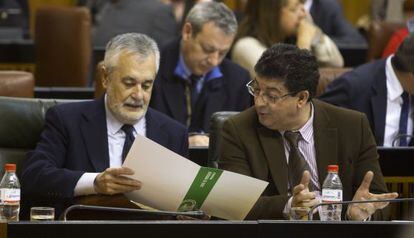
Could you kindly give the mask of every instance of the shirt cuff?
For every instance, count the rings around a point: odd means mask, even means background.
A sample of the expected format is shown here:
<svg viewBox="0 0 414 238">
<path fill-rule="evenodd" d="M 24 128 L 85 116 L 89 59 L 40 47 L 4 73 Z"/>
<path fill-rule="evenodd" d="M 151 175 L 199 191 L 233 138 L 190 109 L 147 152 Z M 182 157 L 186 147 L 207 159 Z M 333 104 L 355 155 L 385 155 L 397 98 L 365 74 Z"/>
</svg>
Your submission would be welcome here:
<svg viewBox="0 0 414 238">
<path fill-rule="evenodd" d="M 96 177 L 99 173 L 84 173 L 80 178 L 77 183 L 74 190 L 74 196 L 80 196 L 93 194 L 97 194 L 97 193 L 94 188 L 94 181 Z"/>
<path fill-rule="evenodd" d="M 290 197 L 285 206 L 283 212 L 283 214 L 286 219 L 290 219 L 290 214 L 291 206 L 293 197 L 294 196 Z"/>
</svg>

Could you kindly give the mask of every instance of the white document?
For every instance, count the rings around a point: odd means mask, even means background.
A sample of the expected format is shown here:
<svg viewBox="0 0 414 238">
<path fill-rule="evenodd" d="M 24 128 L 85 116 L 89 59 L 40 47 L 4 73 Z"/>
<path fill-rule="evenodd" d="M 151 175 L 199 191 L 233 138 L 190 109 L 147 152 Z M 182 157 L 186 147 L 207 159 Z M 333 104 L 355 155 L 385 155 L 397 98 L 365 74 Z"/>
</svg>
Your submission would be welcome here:
<svg viewBox="0 0 414 238">
<path fill-rule="evenodd" d="M 225 219 L 234 220 L 243 220 L 267 186 L 267 182 L 254 178 L 231 172 L 210 168 L 202 167 L 143 136 L 137 135 L 133 144 L 123 165 L 134 170 L 136 174 L 129 176 L 142 182 L 142 189 L 125 194 L 130 199 L 136 202 L 161 210 L 170 211 L 199 209 L 210 215 Z"/>
</svg>

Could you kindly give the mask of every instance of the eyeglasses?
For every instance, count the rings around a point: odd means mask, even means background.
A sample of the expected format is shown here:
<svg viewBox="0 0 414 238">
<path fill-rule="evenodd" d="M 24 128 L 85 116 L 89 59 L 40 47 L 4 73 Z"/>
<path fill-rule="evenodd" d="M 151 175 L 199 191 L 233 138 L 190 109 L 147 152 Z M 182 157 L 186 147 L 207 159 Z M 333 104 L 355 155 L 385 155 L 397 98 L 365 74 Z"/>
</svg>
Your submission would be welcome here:
<svg viewBox="0 0 414 238">
<path fill-rule="evenodd" d="M 261 96 L 263 102 L 267 103 L 271 103 L 274 104 L 278 101 L 288 96 L 291 96 L 297 94 L 297 92 L 292 93 L 288 93 L 281 96 L 274 96 L 267 94 L 269 93 L 264 93 L 261 95 L 261 89 L 257 86 L 257 82 L 256 80 L 252 80 L 246 84 L 249 94 L 250 94 L 256 98 L 257 97 Z"/>
</svg>

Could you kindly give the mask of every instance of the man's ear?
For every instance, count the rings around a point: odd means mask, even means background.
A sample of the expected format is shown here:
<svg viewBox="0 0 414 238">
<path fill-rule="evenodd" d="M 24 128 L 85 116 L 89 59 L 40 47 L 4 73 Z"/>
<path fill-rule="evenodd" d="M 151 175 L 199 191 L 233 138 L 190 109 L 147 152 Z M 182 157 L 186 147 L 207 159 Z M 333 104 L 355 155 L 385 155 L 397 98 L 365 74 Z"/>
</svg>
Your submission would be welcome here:
<svg viewBox="0 0 414 238">
<path fill-rule="evenodd" d="M 304 91 L 300 91 L 297 95 L 299 99 L 298 102 L 298 106 L 299 108 L 303 107 L 307 103 L 310 96 L 309 91 L 305 90 Z"/>
<path fill-rule="evenodd" d="M 185 41 L 191 38 L 193 33 L 193 31 L 191 23 L 187 22 L 186 22 L 182 28 L 182 39 Z"/>
<path fill-rule="evenodd" d="M 104 89 L 106 89 L 108 85 L 109 81 L 109 74 L 108 70 L 103 63 L 102 63 L 99 68 L 100 73 L 101 77 L 101 82 Z"/>
</svg>

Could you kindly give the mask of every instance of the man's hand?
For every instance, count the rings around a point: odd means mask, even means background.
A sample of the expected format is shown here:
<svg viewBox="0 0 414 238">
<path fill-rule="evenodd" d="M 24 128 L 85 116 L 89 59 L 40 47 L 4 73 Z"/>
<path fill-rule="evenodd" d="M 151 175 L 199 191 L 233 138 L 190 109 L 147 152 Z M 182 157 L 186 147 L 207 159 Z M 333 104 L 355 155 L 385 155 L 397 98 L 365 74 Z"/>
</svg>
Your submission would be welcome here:
<svg viewBox="0 0 414 238">
<path fill-rule="evenodd" d="M 192 146 L 208 146 L 209 144 L 209 137 L 205 135 L 199 134 L 201 135 L 193 135 L 189 136 L 189 145 Z"/>
<path fill-rule="evenodd" d="M 133 175 L 135 171 L 125 167 L 121 168 L 108 168 L 103 172 L 97 175 L 94 182 L 94 188 L 97 193 L 102 194 L 111 195 L 121 193 L 130 192 L 135 190 L 139 190 L 141 187 L 141 182 L 130 178 L 123 175 Z"/>
<path fill-rule="evenodd" d="M 360 186 L 353 197 L 353 201 L 375 200 L 384 199 L 394 199 L 398 197 L 398 193 L 393 193 L 373 194 L 369 192 L 369 189 L 374 175 L 372 171 L 368 171 L 365 175 L 363 180 Z M 364 220 L 371 216 L 377 209 L 382 209 L 388 205 L 388 203 L 363 203 L 361 204 L 354 204 L 349 206 L 347 213 L 351 220 Z"/>
<path fill-rule="evenodd" d="M 309 172 L 305 170 L 302 177 L 300 184 L 294 187 L 293 191 L 293 195 L 291 207 L 311 207 L 317 204 L 319 202 L 318 201 L 314 192 L 310 192 L 309 190 L 310 174 Z"/>
</svg>

